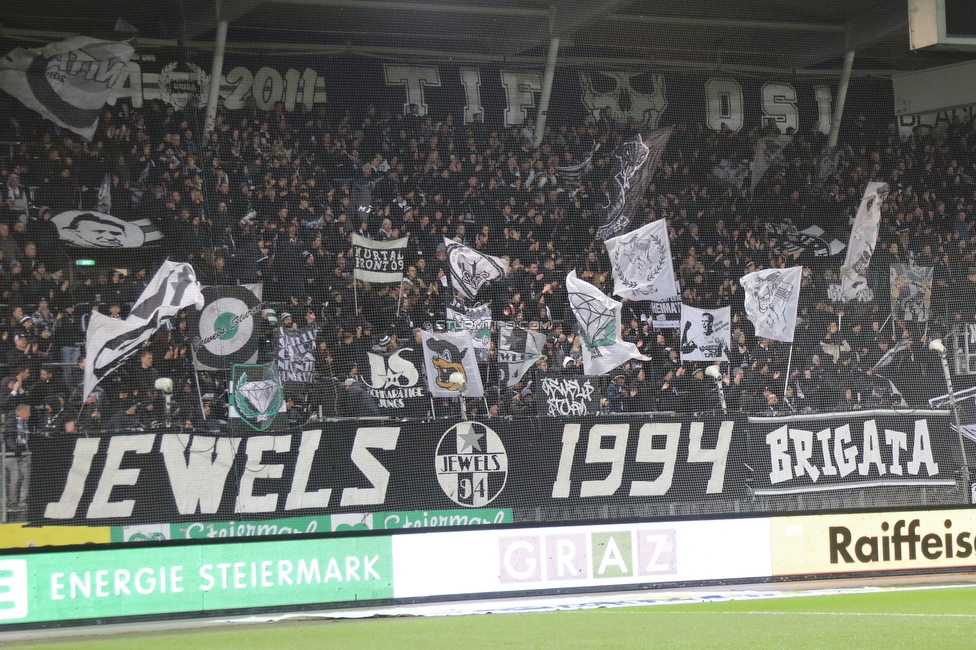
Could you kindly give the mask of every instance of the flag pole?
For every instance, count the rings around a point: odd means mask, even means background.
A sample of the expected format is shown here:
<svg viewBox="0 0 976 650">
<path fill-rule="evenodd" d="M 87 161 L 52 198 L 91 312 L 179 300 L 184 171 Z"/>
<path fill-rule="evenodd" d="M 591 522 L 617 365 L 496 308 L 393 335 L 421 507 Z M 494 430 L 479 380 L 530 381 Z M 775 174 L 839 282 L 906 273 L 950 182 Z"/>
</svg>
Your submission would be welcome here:
<svg viewBox="0 0 976 650">
<path fill-rule="evenodd" d="M 194 368 L 194 375 L 196 387 L 196 391 L 198 396 L 199 405 L 201 409 L 201 414 L 204 420 L 204 421 L 208 420 L 204 409 L 204 405 L 199 381 L 198 370 Z"/>
<path fill-rule="evenodd" d="M 784 395 L 783 397 L 785 401 L 786 396 L 785 394 L 788 387 L 789 378 L 791 369 L 791 365 L 793 353 L 794 346 L 792 342 L 791 342 L 787 368 L 786 375 L 784 383 Z"/>
</svg>

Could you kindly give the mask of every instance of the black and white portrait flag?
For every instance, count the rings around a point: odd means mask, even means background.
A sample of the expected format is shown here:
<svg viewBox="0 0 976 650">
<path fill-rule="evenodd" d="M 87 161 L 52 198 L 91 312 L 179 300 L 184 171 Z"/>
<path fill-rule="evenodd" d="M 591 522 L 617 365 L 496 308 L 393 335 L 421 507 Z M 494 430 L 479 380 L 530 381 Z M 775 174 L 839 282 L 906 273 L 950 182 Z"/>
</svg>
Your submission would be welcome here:
<svg viewBox="0 0 976 650">
<path fill-rule="evenodd" d="M 382 241 L 367 239 L 353 232 L 352 239 L 355 263 L 353 271 L 355 279 L 369 282 L 386 283 L 393 283 L 402 281 L 404 270 L 404 254 L 408 241 L 406 237 L 394 240 Z"/>
<path fill-rule="evenodd" d="M 748 316 L 753 323 L 756 336 L 792 343 L 794 337 L 797 310 L 803 267 L 798 266 L 787 269 L 769 269 L 751 273 L 741 278 L 741 284 L 745 292 L 745 309 Z"/>
<path fill-rule="evenodd" d="M 109 99 L 114 85 L 124 71 L 135 50 L 129 41 L 113 41 L 81 36 L 76 36 L 39 48 L 15 48 L 0 60 L 0 88 L 28 107 L 61 126 L 91 140 L 97 127 L 100 110 Z"/>
<path fill-rule="evenodd" d="M 127 359 L 141 348 L 159 328 L 163 320 L 171 318 L 181 310 L 192 305 L 199 309 L 203 307 L 205 300 L 193 269 L 189 264 L 171 262 L 167 260 L 153 277 L 134 305 L 126 319 L 111 318 L 93 310 L 86 334 L 87 363 L 85 369 L 83 400 L 87 398 L 99 381 L 122 365 Z"/>
<path fill-rule="evenodd" d="M 525 372 L 529 370 L 536 362 L 544 357 L 544 349 L 546 337 L 543 333 L 519 327 L 514 323 L 501 323 L 499 328 L 498 363 L 500 378 L 510 388 L 516 385 L 522 378 Z"/>
<path fill-rule="evenodd" d="M 646 188 L 650 183 L 671 135 L 672 127 L 651 130 L 648 134 L 639 134 L 619 145 L 614 152 L 614 160 L 611 177 L 608 181 L 606 204 L 600 207 L 602 223 L 596 234 L 596 240 L 606 240 L 625 232 L 631 222 Z"/>
<path fill-rule="evenodd" d="M 841 267 L 841 293 L 845 301 L 855 299 L 860 291 L 867 288 L 866 271 L 870 263 L 877 240 L 881 215 L 881 207 L 889 192 L 888 183 L 869 182 L 859 205 L 853 226 L 844 264 Z"/>
<path fill-rule="evenodd" d="M 647 300 L 660 301 L 668 300 L 676 295 L 673 267 L 666 219 L 659 219 L 632 232 L 609 239 L 605 243 L 612 267 L 615 282 L 614 293 L 619 296 L 637 301 Z"/>
<path fill-rule="evenodd" d="M 507 274 L 509 265 L 506 260 L 482 253 L 445 237 L 444 241 L 446 256 L 450 269 L 452 286 L 467 299 L 473 300 L 482 286 L 487 283 L 503 277 Z"/>
<path fill-rule="evenodd" d="M 682 361 L 728 361 L 727 352 L 730 345 L 730 325 L 731 315 L 729 307 L 706 310 L 699 309 L 683 304 L 681 317 L 682 323 L 682 333 L 680 347 Z"/>
<path fill-rule="evenodd" d="M 890 269 L 890 281 L 891 309 L 894 319 L 899 320 L 922 322 L 928 322 L 931 305 L 933 272 L 933 267 L 923 266 L 917 266 L 910 264 L 891 264 Z"/>
<path fill-rule="evenodd" d="M 74 246 L 89 248 L 134 248 L 154 244 L 159 245 L 163 239 L 163 234 L 150 219 L 146 218 L 128 222 L 106 213 L 94 211 L 72 210 L 57 214 L 52 220 L 57 229 L 60 240 Z"/>
</svg>

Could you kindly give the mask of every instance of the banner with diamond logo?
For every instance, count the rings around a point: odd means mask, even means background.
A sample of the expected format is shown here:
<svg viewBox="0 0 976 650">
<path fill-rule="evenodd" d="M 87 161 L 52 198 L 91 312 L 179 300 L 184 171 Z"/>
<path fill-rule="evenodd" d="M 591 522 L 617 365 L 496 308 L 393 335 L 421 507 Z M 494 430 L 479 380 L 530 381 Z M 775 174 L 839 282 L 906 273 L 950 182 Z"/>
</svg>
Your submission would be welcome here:
<svg viewBox="0 0 976 650">
<path fill-rule="evenodd" d="M 233 368 L 229 402 L 230 406 L 229 416 L 240 418 L 256 431 L 265 431 L 273 424 L 276 414 L 285 411 L 284 392 L 277 365 L 272 362 L 265 364 L 235 364 Z"/>
</svg>

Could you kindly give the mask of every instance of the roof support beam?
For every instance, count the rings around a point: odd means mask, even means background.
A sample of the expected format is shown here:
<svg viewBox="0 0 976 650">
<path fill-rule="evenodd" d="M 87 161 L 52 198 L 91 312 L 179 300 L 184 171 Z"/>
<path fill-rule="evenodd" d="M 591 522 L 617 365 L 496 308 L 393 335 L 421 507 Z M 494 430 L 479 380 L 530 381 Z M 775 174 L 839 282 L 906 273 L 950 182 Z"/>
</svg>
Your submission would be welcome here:
<svg viewBox="0 0 976 650">
<path fill-rule="evenodd" d="M 835 33 L 847 33 L 847 25 L 826 23 L 808 23 L 773 21 L 738 20 L 734 19 L 714 19 L 691 17 L 615 14 L 601 18 L 606 21 L 617 22 L 677 26 L 780 31 L 818 32 Z"/>
<path fill-rule="evenodd" d="M 293 5 L 297 6 L 304 5 L 309 6 L 397 12 L 422 12 L 448 14 L 481 15 L 517 17 L 533 17 L 544 18 L 549 15 L 549 10 L 526 7 L 509 7 L 443 4 L 400 2 L 385 0 L 266 0 L 270 3 Z"/>
</svg>

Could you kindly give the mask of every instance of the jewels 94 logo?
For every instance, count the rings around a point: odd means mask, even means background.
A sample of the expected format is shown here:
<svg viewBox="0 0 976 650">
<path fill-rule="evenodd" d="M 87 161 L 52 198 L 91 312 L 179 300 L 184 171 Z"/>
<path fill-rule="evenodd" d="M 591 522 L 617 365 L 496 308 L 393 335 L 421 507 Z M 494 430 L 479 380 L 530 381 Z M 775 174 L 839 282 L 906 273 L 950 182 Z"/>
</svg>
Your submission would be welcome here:
<svg viewBox="0 0 976 650">
<path fill-rule="evenodd" d="M 458 423 L 446 431 L 439 442 L 435 455 L 435 462 L 438 481 L 447 496 L 457 504 L 467 507 L 482 507 L 488 504 L 502 492 L 507 481 L 508 463 L 504 446 L 499 436 L 490 428 L 479 422 L 466 421 Z"/>
</svg>

